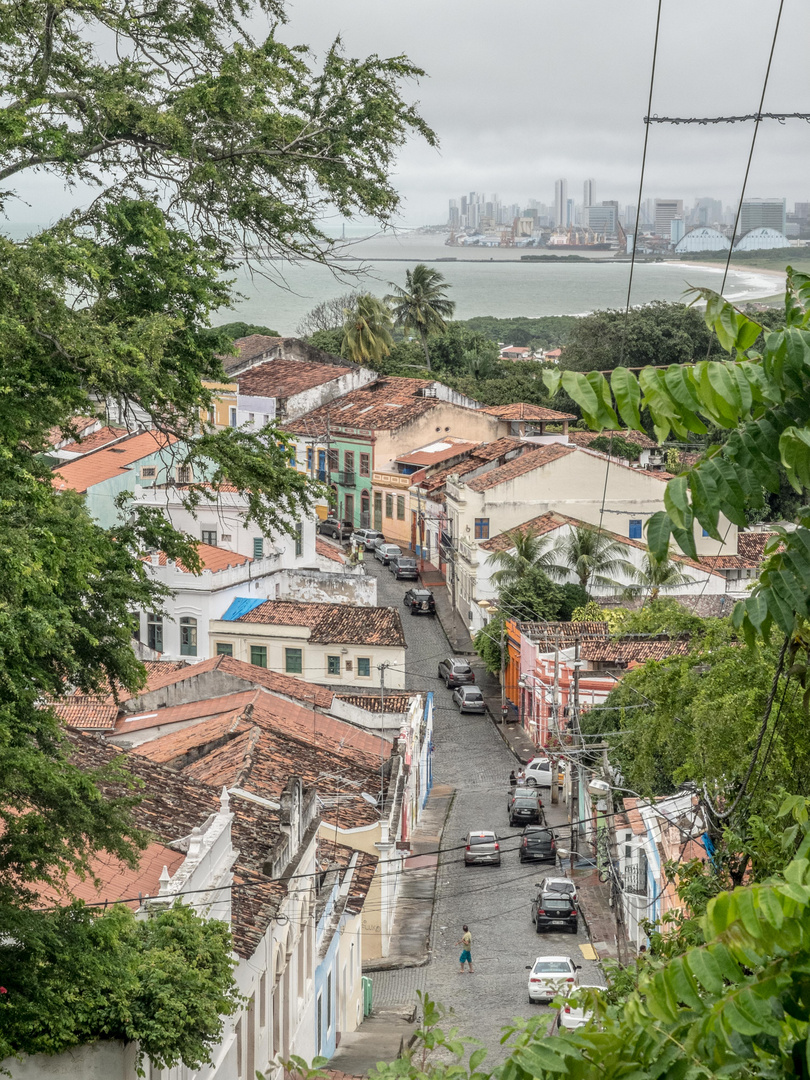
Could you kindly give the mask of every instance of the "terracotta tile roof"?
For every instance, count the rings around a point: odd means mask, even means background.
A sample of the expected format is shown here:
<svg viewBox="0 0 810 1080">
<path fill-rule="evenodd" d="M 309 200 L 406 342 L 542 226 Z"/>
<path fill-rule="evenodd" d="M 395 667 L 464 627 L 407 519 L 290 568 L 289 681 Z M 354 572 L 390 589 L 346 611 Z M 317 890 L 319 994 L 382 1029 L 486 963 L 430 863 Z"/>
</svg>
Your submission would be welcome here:
<svg viewBox="0 0 810 1080">
<path fill-rule="evenodd" d="M 367 693 L 339 693 L 335 694 L 339 699 L 366 711 L 374 713 L 385 712 L 398 714 L 407 712 L 411 706 L 414 699 L 419 696 L 418 692 L 388 693 L 384 695 L 384 705 L 379 694 Z"/>
<path fill-rule="evenodd" d="M 179 769 L 198 757 L 202 757 L 250 730 L 251 726 L 245 719 L 245 710 L 236 710 L 210 718 L 139 744 L 131 749 L 131 753 L 141 755 L 173 769 Z"/>
<path fill-rule="evenodd" d="M 509 550 L 513 546 L 509 534 L 514 532 L 529 533 L 533 535 L 544 535 L 564 526 L 594 528 L 594 526 L 581 520 L 556 512 L 547 512 L 508 531 L 481 543 L 478 547 L 488 551 Z M 671 559 L 707 573 L 721 575 L 710 558 L 703 557 L 699 560 L 694 560 L 675 551 L 670 551 Z M 647 547 L 646 543 L 614 533 L 604 528 L 602 532 L 613 540 L 626 546 L 646 551 Z"/>
<path fill-rule="evenodd" d="M 378 857 L 319 836 L 317 842 L 317 860 L 320 867 L 326 869 L 331 866 L 337 866 L 341 869 L 340 879 L 341 883 L 345 881 L 348 868 L 355 857 L 355 861 L 346 908 L 351 914 L 358 914 L 362 911 L 363 905 L 375 873 L 378 861 Z"/>
<path fill-rule="evenodd" d="M 462 476 L 503 457 L 505 462 L 507 454 L 519 451 L 527 452 L 536 448 L 535 444 L 511 436 L 507 436 L 489 443 L 480 443 L 467 458 L 460 462 L 438 471 L 430 477 L 420 481 L 419 485 L 423 490 L 430 492 L 444 486 L 448 477 L 453 474 Z"/>
<path fill-rule="evenodd" d="M 337 548 L 330 544 L 322 536 L 317 536 L 315 546 L 316 554 L 341 564 L 345 564 L 346 561 L 344 555 Z"/>
<path fill-rule="evenodd" d="M 72 442 L 60 448 L 64 452 L 83 454 L 99 448 L 117 439 L 122 438 L 128 434 L 128 429 L 119 427 L 105 426 L 78 441 Z"/>
<path fill-rule="evenodd" d="M 153 841 L 139 854 L 137 866 L 133 868 L 108 853 L 101 853 L 91 858 L 89 876 L 83 880 L 76 873 L 68 873 L 63 889 L 45 884 L 37 886 L 38 906 L 49 906 L 56 903 L 63 903 L 67 895 L 81 900 L 88 904 L 97 904 L 132 897 L 137 898 L 128 905 L 135 908 L 139 907 L 138 894 L 153 896 L 159 892 L 161 874 L 165 865 L 172 876 L 184 861 L 184 854 L 157 841 Z"/>
<path fill-rule="evenodd" d="M 92 737 L 74 734 L 68 736 L 72 759 L 82 770 L 96 769 L 114 760 L 143 783 L 144 799 L 132 810 L 136 823 L 165 844 L 176 842 L 188 836 L 195 827 L 202 826 L 210 815 L 218 811 L 221 788 L 208 786 L 183 773 L 178 774 L 140 755 L 125 753 Z M 276 844 L 283 838 L 277 813 L 261 805 L 232 797 L 231 809 L 234 814 L 232 841 L 237 854 L 233 877 L 239 886 L 232 891 L 232 928 L 235 952 L 244 959 L 253 955 L 274 916 L 285 893 L 284 883 L 266 877 L 265 868 Z M 121 783 L 102 781 L 100 785 L 105 793 L 116 796 L 131 794 Z"/>
<path fill-rule="evenodd" d="M 599 641 L 583 640 L 581 647 L 581 655 L 584 660 L 625 666 L 631 663 L 643 663 L 650 659 L 662 660 L 672 656 L 682 656 L 688 653 L 691 641 L 688 636 L 673 638 L 661 635 L 654 638 L 637 638 L 630 636 L 623 637 L 610 641 Z"/>
<path fill-rule="evenodd" d="M 739 556 L 760 564 L 764 558 L 764 549 L 767 543 L 775 534 L 771 533 L 762 533 L 743 531 L 738 533 L 737 544 Z"/>
<path fill-rule="evenodd" d="M 64 427 L 52 427 L 45 436 L 45 445 L 55 447 L 71 437 L 74 431 L 79 437 L 87 429 L 101 423 L 100 417 L 76 416 L 65 422 Z"/>
<path fill-rule="evenodd" d="M 634 443 L 644 449 L 656 449 L 659 445 L 645 433 L 631 429 L 605 430 L 601 432 L 587 431 L 568 431 L 569 441 L 584 447 L 589 447 L 595 439 L 603 437 L 610 438 L 611 435 L 621 437 L 627 441 Z"/>
<path fill-rule="evenodd" d="M 567 420 L 578 420 L 577 415 L 569 414 L 527 403 L 515 403 L 505 405 L 485 407 L 481 410 L 504 420 L 515 421 L 527 421 L 560 422 Z"/>
<path fill-rule="evenodd" d="M 197 543 L 197 551 L 203 566 L 203 570 L 208 570 L 215 573 L 233 566 L 242 565 L 253 560 L 248 556 L 222 548 L 202 543 Z M 158 565 L 165 566 L 170 562 L 164 552 L 158 552 Z M 178 571 L 185 573 L 191 572 L 178 560 L 175 564 Z M 146 562 L 151 562 L 150 555 L 145 555 L 142 559 Z"/>
<path fill-rule="evenodd" d="M 120 708 L 111 697 L 105 698 L 92 695 L 75 694 L 49 703 L 53 710 L 67 726 L 85 730 L 103 731 L 113 729 Z"/>
<path fill-rule="evenodd" d="M 478 444 L 457 438 L 447 437 L 427 446 L 400 455 L 395 460 L 400 463 L 418 465 L 424 467 L 439 463 L 449 458 L 474 451 Z"/>
<path fill-rule="evenodd" d="M 516 458 L 468 482 L 467 486 L 472 490 L 480 492 L 515 479 L 578 451 L 575 447 L 558 443 L 552 443 L 527 452 Z"/>
<path fill-rule="evenodd" d="M 319 643 L 358 644 L 405 647 L 405 640 L 399 611 L 390 607 L 364 607 L 352 605 L 268 600 L 243 615 L 237 622 L 255 624 L 305 627 L 310 629 L 310 641 Z"/>
<path fill-rule="evenodd" d="M 171 670 L 150 676 L 146 690 L 139 692 L 144 694 L 190 679 L 198 678 L 211 671 L 218 671 L 250 686 L 260 686 L 274 693 L 323 708 L 330 708 L 335 692 L 312 683 L 250 664 L 231 657 L 219 655 L 193 664 L 178 664 Z"/>
<path fill-rule="evenodd" d="M 552 621 L 518 622 L 518 627 L 523 634 L 539 644 L 549 644 L 552 649 L 557 641 L 561 646 L 566 647 L 574 643 L 577 638 L 600 638 L 608 641 L 610 636 L 608 623 L 599 621 L 568 622 Z"/>
<path fill-rule="evenodd" d="M 302 776 L 305 786 L 316 787 L 325 798 L 322 813 L 323 820 L 344 828 L 362 827 L 376 822 L 379 816 L 375 807 L 359 797 L 360 790 L 376 796 L 380 787 L 380 756 L 354 748 L 336 752 L 333 746 L 317 741 L 306 742 L 282 733 L 269 726 L 265 718 L 254 716 L 256 723 L 227 743 L 185 766 L 181 773 L 218 788 L 222 786 L 237 787 L 265 799 L 278 800 L 290 775 Z"/>
<path fill-rule="evenodd" d="M 253 708 L 250 714 L 252 722 L 259 724 L 264 728 L 278 732 L 307 744 L 315 743 L 334 754 L 349 754 L 356 751 L 379 760 L 381 752 L 387 756 L 392 746 L 388 740 L 342 720 L 313 711 L 304 707 L 284 702 L 267 691 L 260 691 L 253 704 Z"/>
<path fill-rule="evenodd" d="M 72 489 L 83 493 L 94 485 L 129 471 L 129 467 L 136 462 L 161 450 L 177 441 L 174 436 L 167 436 L 149 431 L 124 440 L 113 448 L 102 448 L 70 462 L 60 464 L 53 474 L 53 486 L 58 490 Z"/>
<path fill-rule="evenodd" d="M 393 430 L 412 421 L 439 404 L 439 398 L 419 396 L 420 392 L 432 386 L 432 382 L 427 380 L 393 377 L 385 377 L 345 395 L 305 414 L 296 420 L 285 425 L 286 430 L 297 434 L 316 435 L 326 431 L 328 426 L 333 430 L 349 428 L 369 431 L 378 430 Z"/>
<path fill-rule="evenodd" d="M 635 798 L 624 798 L 623 801 L 630 826 L 634 834 L 639 835 L 645 835 L 647 831 L 640 813 L 637 807 L 639 801 Z"/>
<path fill-rule="evenodd" d="M 243 395 L 259 397 L 286 398 L 331 381 L 351 372 L 352 368 L 345 366 L 337 366 L 277 358 L 255 366 L 238 376 L 239 393 Z"/>
<path fill-rule="evenodd" d="M 220 356 L 225 371 L 229 372 L 245 363 L 261 357 L 270 352 L 282 343 L 283 338 L 264 335 L 254 334 L 242 338 L 236 339 L 233 343 L 237 356 Z"/>
<path fill-rule="evenodd" d="M 115 722 L 114 735 L 125 739 L 130 734 L 152 728 L 214 717 L 226 713 L 233 716 L 240 716 L 246 713 L 260 691 L 255 689 L 249 689 L 244 691 L 175 705 L 166 706 L 130 713 L 121 712 Z"/>
</svg>

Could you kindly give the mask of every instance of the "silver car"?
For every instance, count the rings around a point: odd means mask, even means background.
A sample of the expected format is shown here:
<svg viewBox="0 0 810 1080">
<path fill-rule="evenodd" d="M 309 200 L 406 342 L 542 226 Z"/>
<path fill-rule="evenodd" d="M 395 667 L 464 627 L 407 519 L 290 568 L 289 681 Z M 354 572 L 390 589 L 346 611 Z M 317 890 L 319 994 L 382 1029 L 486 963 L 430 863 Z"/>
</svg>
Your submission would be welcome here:
<svg viewBox="0 0 810 1080">
<path fill-rule="evenodd" d="M 368 529 L 358 529 L 353 532 L 350 539 L 352 543 L 363 547 L 365 551 L 373 551 L 378 542 L 384 542 L 384 538 L 383 534 L 377 531 Z"/>
<path fill-rule="evenodd" d="M 480 688 L 474 685 L 464 685 L 459 687 L 454 691 L 452 696 L 461 713 L 480 713 L 482 714 L 486 712 L 486 704 Z"/>
<path fill-rule="evenodd" d="M 386 567 L 391 559 L 399 557 L 402 553 L 400 547 L 394 544 L 385 543 L 377 545 L 374 549 L 374 558 L 381 562 Z"/>
<path fill-rule="evenodd" d="M 496 833 L 490 830 L 480 830 L 469 832 L 464 839 L 465 845 L 464 865 L 483 864 L 501 865 L 500 845 Z"/>
</svg>

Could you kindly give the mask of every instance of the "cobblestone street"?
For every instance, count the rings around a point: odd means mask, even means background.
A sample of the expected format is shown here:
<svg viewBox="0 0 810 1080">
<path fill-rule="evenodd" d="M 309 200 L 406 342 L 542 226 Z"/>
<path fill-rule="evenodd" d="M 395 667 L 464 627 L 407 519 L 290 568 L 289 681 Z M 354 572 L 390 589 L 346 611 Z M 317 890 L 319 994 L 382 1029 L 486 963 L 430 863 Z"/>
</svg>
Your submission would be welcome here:
<svg viewBox="0 0 810 1080">
<path fill-rule="evenodd" d="M 456 794 L 443 836 L 433 920 L 431 961 L 425 967 L 374 973 L 374 1003 L 387 1005 L 411 1001 L 417 990 L 427 990 L 430 996 L 453 1010 L 462 1034 L 478 1038 L 489 1050 L 490 1065 L 502 1058 L 501 1031 L 515 1016 L 531 1016 L 541 1007 L 528 1004 L 526 967 L 540 954 L 567 954 L 583 966 L 579 976 L 584 984 L 604 982 L 596 963 L 583 958 L 579 946 L 588 944 L 587 932 L 581 919 L 578 934 L 536 934 L 529 914 L 535 883 L 545 874 L 561 872 L 550 864 L 520 865 L 517 854 L 519 829 L 510 829 L 506 812 L 507 780 L 516 760 L 488 716 L 460 715 L 437 672 L 438 661 L 451 653 L 439 620 L 410 617 L 401 605 L 407 583 L 397 582 L 385 568 L 372 564 L 379 583 L 379 603 L 400 606 L 408 648 L 406 653 L 407 687 L 435 693 L 434 781 L 455 787 Z M 469 829 L 494 829 L 501 836 L 502 866 L 464 867 L 462 839 Z M 457 942 L 466 921 L 473 936 L 474 974 L 459 974 Z M 550 798 L 543 798 L 551 825 L 562 826 L 566 823 L 566 806 L 550 806 Z"/>
</svg>

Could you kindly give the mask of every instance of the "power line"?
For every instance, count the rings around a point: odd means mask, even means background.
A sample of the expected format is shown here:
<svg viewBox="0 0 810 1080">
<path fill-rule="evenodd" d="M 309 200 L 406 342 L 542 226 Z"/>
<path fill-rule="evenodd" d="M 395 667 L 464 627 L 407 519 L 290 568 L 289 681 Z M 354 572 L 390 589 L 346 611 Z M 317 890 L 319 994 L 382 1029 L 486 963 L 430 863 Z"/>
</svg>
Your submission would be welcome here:
<svg viewBox="0 0 810 1080">
<path fill-rule="evenodd" d="M 645 116 L 643 120 L 645 124 L 694 124 L 703 125 L 724 123 L 731 124 L 753 120 L 758 123 L 765 119 L 773 119 L 783 123 L 789 119 L 801 119 L 810 123 L 810 114 L 800 113 L 769 113 L 757 112 L 751 114 L 735 116 L 705 117 L 701 118 L 693 117 L 688 118 L 676 117 Z"/>
</svg>

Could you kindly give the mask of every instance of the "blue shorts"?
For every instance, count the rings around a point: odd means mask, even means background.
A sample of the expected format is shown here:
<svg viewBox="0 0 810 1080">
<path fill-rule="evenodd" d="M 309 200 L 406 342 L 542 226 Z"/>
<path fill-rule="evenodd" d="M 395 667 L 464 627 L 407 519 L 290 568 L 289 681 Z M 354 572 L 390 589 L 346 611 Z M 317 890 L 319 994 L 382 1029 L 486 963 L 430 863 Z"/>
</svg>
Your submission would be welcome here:
<svg viewBox="0 0 810 1080">
<path fill-rule="evenodd" d="M 462 965 L 467 961 L 471 966 L 472 962 L 471 952 L 465 949 L 461 952 L 459 960 Z"/>
</svg>

